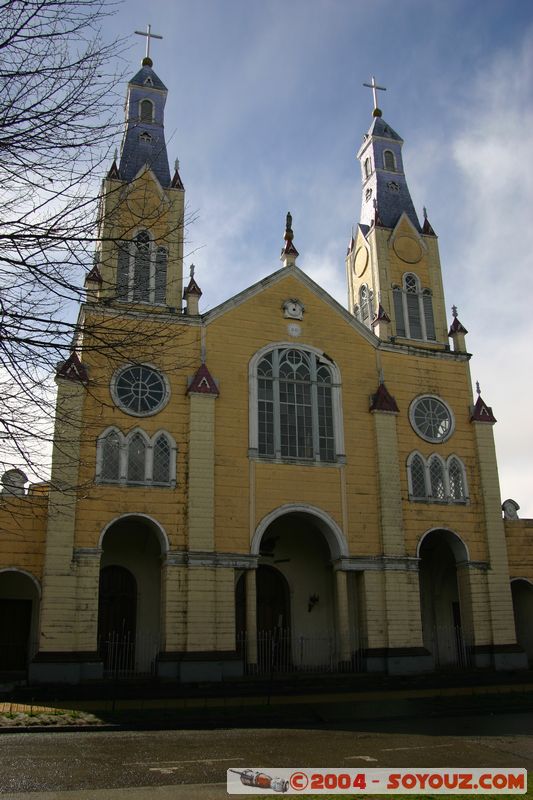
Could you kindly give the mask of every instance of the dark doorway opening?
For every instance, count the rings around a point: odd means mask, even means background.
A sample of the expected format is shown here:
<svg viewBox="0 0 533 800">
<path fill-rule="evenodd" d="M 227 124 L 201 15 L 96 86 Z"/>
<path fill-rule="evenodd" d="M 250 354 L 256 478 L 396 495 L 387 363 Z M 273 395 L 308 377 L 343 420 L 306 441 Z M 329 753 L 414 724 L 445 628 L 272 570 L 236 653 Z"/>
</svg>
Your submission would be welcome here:
<svg viewBox="0 0 533 800">
<path fill-rule="evenodd" d="M 26 671 L 28 660 L 28 653 L 32 614 L 32 599 L 0 599 L 0 671 Z"/>
<path fill-rule="evenodd" d="M 124 567 L 116 565 L 112 565 L 103 568 L 100 572 L 98 633 L 99 651 L 104 663 L 104 670 L 118 672 L 129 671 L 133 670 L 135 663 L 135 648 L 137 605 L 137 586 L 136 581 L 132 573 Z"/>
</svg>

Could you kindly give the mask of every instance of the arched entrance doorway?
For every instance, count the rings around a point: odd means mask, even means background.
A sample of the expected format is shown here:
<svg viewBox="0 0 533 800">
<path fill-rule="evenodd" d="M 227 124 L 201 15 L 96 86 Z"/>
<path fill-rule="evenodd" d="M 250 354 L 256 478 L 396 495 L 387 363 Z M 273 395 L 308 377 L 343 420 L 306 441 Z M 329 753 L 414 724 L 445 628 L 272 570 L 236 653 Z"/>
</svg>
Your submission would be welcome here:
<svg viewBox="0 0 533 800">
<path fill-rule="evenodd" d="M 31 574 L 13 569 L 0 571 L 0 672 L 24 672 L 37 647 L 40 586 Z"/>
<path fill-rule="evenodd" d="M 460 537 L 448 530 L 433 530 L 426 534 L 421 541 L 418 554 L 420 558 L 419 574 L 424 646 L 433 654 L 436 666 L 445 667 L 470 667 L 470 653 L 467 621 L 463 618 L 463 614 L 457 570 L 457 564 L 468 561 L 468 554 L 465 546 Z"/>
<path fill-rule="evenodd" d="M 338 619 L 340 607 L 344 615 L 347 606 L 346 597 L 338 598 L 339 587 L 346 589 L 346 581 L 336 581 L 332 563 L 346 552 L 346 544 L 338 528 L 321 512 L 314 513 L 303 508 L 289 508 L 275 512 L 264 520 L 258 528 L 252 543 L 252 552 L 258 554 L 258 565 L 255 578 L 255 629 L 247 632 L 247 636 L 257 636 L 257 658 L 259 671 L 269 666 L 261 663 L 262 654 L 270 658 L 275 651 L 277 668 L 291 670 L 334 669 L 341 660 L 345 660 L 347 625 L 342 626 L 342 643 L 340 639 Z M 245 575 L 237 583 L 237 626 L 242 625 L 244 618 L 250 618 L 243 608 Z"/>
<path fill-rule="evenodd" d="M 511 586 L 517 641 L 518 645 L 524 650 L 527 655 L 529 663 L 533 664 L 533 584 L 529 581 L 525 579 L 512 579 Z"/>
<path fill-rule="evenodd" d="M 98 635 L 99 651 L 104 663 L 104 672 L 109 674 L 153 674 L 160 645 L 161 587 L 161 557 L 166 541 L 161 531 L 153 521 L 141 516 L 128 516 L 115 521 L 105 532 L 102 539 L 102 554 L 99 587 Z"/>
</svg>

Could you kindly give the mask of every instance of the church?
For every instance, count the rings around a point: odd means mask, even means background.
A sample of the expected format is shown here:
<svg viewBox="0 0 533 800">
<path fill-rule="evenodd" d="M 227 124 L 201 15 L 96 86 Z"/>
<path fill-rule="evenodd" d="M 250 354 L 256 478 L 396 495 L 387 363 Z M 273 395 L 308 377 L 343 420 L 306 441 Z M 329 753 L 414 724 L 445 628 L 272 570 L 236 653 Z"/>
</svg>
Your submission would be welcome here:
<svg viewBox="0 0 533 800">
<path fill-rule="evenodd" d="M 110 677 L 141 675 L 183 682 L 302 672 L 412 674 L 447 669 L 524 670 L 533 656 L 533 520 L 518 519 L 518 503 L 501 499 L 493 434 L 495 415 L 478 390 L 473 397 L 465 329 L 455 308 L 447 318 L 437 236 L 425 212 L 421 221 L 412 202 L 402 159 L 403 138 L 384 120 L 374 92 L 374 110 L 358 151 L 362 180 L 361 211 L 346 253 L 347 309 L 300 270 L 291 214 L 287 214 L 279 269 L 211 310 L 201 310 L 201 277 L 183 266 L 185 191 L 178 169 L 170 171 L 163 128 L 167 91 L 148 54 L 127 86 L 125 130 L 120 151 L 103 182 L 97 252 L 85 282 L 86 294 L 70 356 L 56 368 L 57 400 L 50 482 L 31 485 L 17 465 L 3 475 L 0 503 L 0 675 L 25 675 L 30 683 L 76 683 Z"/>
</svg>

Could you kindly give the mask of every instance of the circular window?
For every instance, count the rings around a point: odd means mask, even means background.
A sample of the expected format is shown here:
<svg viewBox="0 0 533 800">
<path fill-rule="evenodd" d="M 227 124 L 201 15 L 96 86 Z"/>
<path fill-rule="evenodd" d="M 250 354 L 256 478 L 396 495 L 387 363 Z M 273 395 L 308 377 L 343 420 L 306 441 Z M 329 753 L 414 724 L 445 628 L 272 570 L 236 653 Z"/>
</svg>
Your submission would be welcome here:
<svg viewBox="0 0 533 800">
<path fill-rule="evenodd" d="M 441 442 L 446 440 L 453 432 L 454 422 L 451 411 L 445 403 L 436 397 L 430 396 L 425 396 L 415 399 L 411 405 L 409 414 L 411 423 L 414 429 L 419 436 L 427 441 L 434 442 Z"/>
<path fill-rule="evenodd" d="M 159 410 L 167 400 L 169 392 L 166 382 L 162 375 L 150 366 L 141 365 L 124 367 L 115 377 L 112 387 L 112 393 L 117 404 L 126 412 L 135 415 L 141 416 L 153 414 Z"/>
</svg>

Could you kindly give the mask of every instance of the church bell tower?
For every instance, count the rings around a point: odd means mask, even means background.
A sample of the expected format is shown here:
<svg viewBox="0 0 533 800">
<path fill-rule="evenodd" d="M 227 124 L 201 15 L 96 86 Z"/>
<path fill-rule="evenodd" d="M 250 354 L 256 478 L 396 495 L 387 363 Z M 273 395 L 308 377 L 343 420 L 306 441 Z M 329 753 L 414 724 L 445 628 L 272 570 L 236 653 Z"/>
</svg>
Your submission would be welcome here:
<svg viewBox="0 0 533 800">
<path fill-rule="evenodd" d="M 92 300 L 123 304 L 161 312 L 163 306 L 172 310 L 181 309 L 183 288 L 184 189 L 176 160 L 174 174 L 170 172 L 164 132 L 164 111 L 168 90 L 154 70 L 149 53 L 150 38 L 160 38 L 147 30 L 148 47 L 139 70 L 130 80 L 127 87 L 125 128 L 119 157 L 115 159 L 103 183 L 99 236 L 100 248 L 96 255 L 94 267 L 86 282 Z"/>
<path fill-rule="evenodd" d="M 377 90 L 381 89 L 372 77 L 371 89 L 374 95 L 373 120 L 356 157 L 361 162 L 362 182 L 362 195 L 360 221 L 354 229 L 346 256 L 349 308 L 352 313 L 382 339 L 441 349 L 448 346 L 448 339 L 441 272 L 437 239 L 424 211 L 424 222 L 420 223 L 411 198 L 404 169 L 402 153 L 403 140 L 383 118 L 377 103 Z"/>
</svg>

